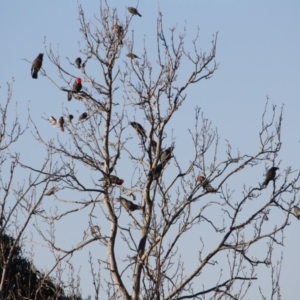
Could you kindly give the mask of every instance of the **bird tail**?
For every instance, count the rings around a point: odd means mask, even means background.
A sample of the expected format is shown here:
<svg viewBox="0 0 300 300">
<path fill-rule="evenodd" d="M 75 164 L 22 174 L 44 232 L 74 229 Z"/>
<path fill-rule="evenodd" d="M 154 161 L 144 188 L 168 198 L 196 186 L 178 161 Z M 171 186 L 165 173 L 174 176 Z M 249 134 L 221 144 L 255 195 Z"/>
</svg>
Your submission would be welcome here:
<svg viewBox="0 0 300 300">
<path fill-rule="evenodd" d="M 216 193 L 218 191 L 209 184 L 205 187 L 206 191 L 213 193 Z"/>
<path fill-rule="evenodd" d="M 62 125 L 60 128 L 63 133 L 64 131 L 64 127 Z"/>
<path fill-rule="evenodd" d="M 217 193 L 217 190 L 214 188 L 212 186 L 209 182 L 208 183 L 206 178 L 202 183 L 202 188 L 208 192 L 213 193 Z"/>
<path fill-rule="evenodd" d="M 68 92 L 67 97 L 68 101 L 71 101 L 72 97 L 72 93 L 70 92 Z"/>
<path fill-rule="evenodd" d="M 142 17 L 142 15 L 137 12 L 137 15 L 140 17 Z"/>
<path fill-rule="evenodd" d="M 31 73 L 33 79 L 37 79 L 38 77 L 38 72 L 36 70 L 32 70 Z"/>
</svg>

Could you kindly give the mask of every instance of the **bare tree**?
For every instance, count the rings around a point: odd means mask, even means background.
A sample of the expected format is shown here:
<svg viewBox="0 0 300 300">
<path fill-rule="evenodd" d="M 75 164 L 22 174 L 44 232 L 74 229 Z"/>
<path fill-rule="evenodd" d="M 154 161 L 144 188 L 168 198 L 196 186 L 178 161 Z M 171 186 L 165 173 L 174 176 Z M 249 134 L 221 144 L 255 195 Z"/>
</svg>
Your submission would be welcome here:
<svg viewBox="0 0 300 300">
<path fill-rule="evenodd" d="M 56 164 L 56 168 L 37 172 L 58 183 L 59 189 L 53 196 L 64 208 L 55 212 L 40 212 L 39 217 L 48 222 L 50 229 L 47 234 L 36 224 L 37 229 L 45 244 L 52 250 L 57 260 L 52 271 L 61 263 L 67 261 L 77 252 L 93 244 L 98 249 L 106 248 L 106 253 L 94 264 L 99 251 L 91 252 L 87 259 L 90 265 L 96 300 L 105 294 L 108 299 L 244 299 L 255 280 L 260 279 L 256 268 L 272 264 L 270 258 L 275 247 L 283 245 L 284 230 L 288 223 L 299 188 L 299 171 L 288 167 L 275 173 L 268 187 L 263 185 L 263 177 L 239 187 L 234 185 L 237 176 L 246 177 L 254 169 L 278 167 L 282 164 L 280 159 L 282 115 L 284 111 L 269 106 L 267 101 L 258 138 L 257 151 L 253 153 L 234 153 L 229 142 L 226 149 L 220 149 L 218 133 L 204 117 L 199 107 L 195 109 L 195 127 L 187 138 L 193 142 L 194 153 L 192 157 L 183 157 L 176 150 L 176 137 L 170 141 L 171 131 L 167 126 L 188 99 L 188 89 L 202 80 L 211 78 L 219 65 L 215 62 L 217 34 L 213 36 L 209 52 L 201 51 L 198 44 L 199 31 L 192 43 L 193 47 L 186 49 L 185 38 L 186 28 L 179 35 L 174 27 L 166 34 L 163 25 L 162 13 L 157 18 L 157 48 L 144 49 L 143 53 L 134 54 L 134 41 L 141 38 L 128 34 L 133 16 L 128 14 L 124 21 L 116 10 L 101 2 L 99 15 L 94 22 L 87 21 L 83 9 L 79 5 L 79 21 L 85 48 L 81 49 L 81 66 L 71 57 L 66 63 L 61 61 L 60 54 L 54 54 L 52 47 L 46 47 L 46 53 L 51 62 L 57 67 L 58 77 L 44 73 L 66 98 L 81 101 L 82 113 L 78 122 L 63 122 L 64 132 L 58 132 L 57 140 L 46 141 L 33 121 L 37 141 L 45 145 Z M 72 217 L 81 220 L 83 235 L 78 234 L 77 244 L 62 248 L 56 241 L 56 227 L 60 220 Z M 82 74 L 82 90 L 77 90 L 72 86 L 79 68 Z M 66 102 L 64 121 L 72 113 L 72 102 Z M 278 282 L 274 279 L 272 297 L 280 291 Z M 156 61 L 150 61 L 149 56 L 156 49 L 157 56 Z M 117 174 L 126 169 L 126 179 Z M 99 67 L 95 76 L 93 67 Z M 67 200 L 63 190 L 69 192 Z M 278 278 L 280 273 L 271 273 Z M 183 65 L 185 72 L 180 72 Z"/>
<path fill-rule="evenodd" d="M 7 96 L 6 101 L 1 101 L 0 108 L 0 116 L 1 120 L 0 131 L 0 202 L 1 206 L 0 219 L 0 299 L 12 300 L 21 299 L 79 299 L 74 291 L 70 297 L 66 297 L 64 291 L 62 283 L 37 270 L 34 266 L 34 253 L 29 254 L 29 258 L 25 253 L 25 246 L 30 225 L 33 219 L 42 217 L 44 211 L 42 201 L 53 181 L 48 174 L 55 174 L 56 171 L 61 172 L 51 161 L 51 154 L 49 151 L 44 162 L 37 172 L 28 172 L 31 167 L 27 166 L 25 178 L 22 183 L 21 178 L 22 164 L 20 163 L 21 153 L 15 151 L 23 148 L 16 146 L 22 144 L 22 138 L 28 128 L 28 122 L 22 127 L 16 105 L 15 114 L 11 119 L 14 104 L 12 100 L 13 92 L 13 83 L 8 83 Z"/>
</svg>

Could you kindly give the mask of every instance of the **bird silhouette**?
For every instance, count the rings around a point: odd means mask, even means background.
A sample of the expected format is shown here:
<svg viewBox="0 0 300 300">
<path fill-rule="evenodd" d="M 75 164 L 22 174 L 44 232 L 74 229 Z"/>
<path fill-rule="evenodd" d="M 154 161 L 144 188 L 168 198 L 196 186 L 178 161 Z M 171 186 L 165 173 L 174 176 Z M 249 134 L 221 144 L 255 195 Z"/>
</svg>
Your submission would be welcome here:
<svg viewBox="0 0 300 300">
<path fill-rule="evenodd" d="M 58 119 L 57 123 L 59 126 L 62 132 L 64 132 L 64 124 L 65 122 L 63 117 L 62 116 Z"/>
<path fill-rule="evenodd" d="M 33 62 L 32 64 L 31 71 L 32 78 L 37 79 L 38 77 L 38 73 L 41 67 L 42 67 L 43 57 L 43 53 L 40 53 Z"/>
<path fill-rule="evenodd" d="M 44 195 L 47 196 L 53 195 L 58 189 L 57 187 L 53 187 L 47 191 Z"/>
<path fill-rule="evenodd" d="M 142 139 L 146 139 L 146 134 L 144 129 L 139 123 L 135 122 L 131 122 L 130 125 L 135 129 L 137 133 Z"/>
<path fill-rule="evenodd" d="M 119 197 L 119 200 L 122 205 L 126 210 L 131 212 L 137 210 L 142 210 L 143 207 L 135 204 L 132 202 L 122 197 Z"/>
<path fill-rule="evenodd" d="M 297 219 L 300 219 L 300 208 L 296 206 L 292 207 L 294 208 L 294 213 Z"/>
<path fill-rule="evenodd" d="M 75 63 L 78 68 L 81 68 L 81 65 L 82 61 L 80 57 L 78 57 L 77 59 L 76 57 Z"/>
<path fill-rule="evenodd" d="M 140 59 L 138 56 L 132 53 L 128 53 L 126 56 L 131 59 Z"/>
<path fill-rule="evenodd" d="M 160 159 L 162 164 L 165 165 L 172 157 L 172 155 L 173 147 L 170 147 L 161 152 L 161 154 Z"/>
<path fill-rule="evenodd" d="M 85 111 L 84 113 L 82 113 L 79 117 L 78 121 L 81 122 L 87 119 L 88 115 Z"/>
<path fill-rule="evenodd" d="M 148 176 L 153 176 L 154 181 L 155 180 L 158 180 L 161 174 L 163 168 L 163 164 L 158 164 L 152 171 L 150 170 L 148 174 Z"/>
<path fill-rule="evenodd" d="M 274 181 L 276 176 L 276 171 L 280 168 L 276 167 L 272 167 L 267 171 L 265 180 L 263 184 L 263 186 L 267 187 L 270 181 Z"/>
<path fill-rule="evenodd" d="M 68 120 L 71 124 L 72 123 L 72 119 L 75 117 L 71 114 L 68 116 Z"/>
<path fill-rule="evenodd" d="M 142 15 L 138 12 L 136 8 L 132 7 L 128 7 L 128 11 L 132 14 L 135 15 L 139 15 L 137 16 L 142 17 Z"/>
</svg>

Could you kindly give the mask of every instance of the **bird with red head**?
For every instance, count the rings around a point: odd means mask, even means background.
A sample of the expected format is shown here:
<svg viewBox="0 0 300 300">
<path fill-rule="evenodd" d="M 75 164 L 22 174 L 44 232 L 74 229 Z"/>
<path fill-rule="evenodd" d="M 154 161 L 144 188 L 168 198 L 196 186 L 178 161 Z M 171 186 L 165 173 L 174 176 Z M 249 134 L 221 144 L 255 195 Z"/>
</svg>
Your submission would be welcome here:
<svg viewBox="0 0 300 300">
<path fill-rule="evenodd" d="M 208 181 L 204 176 L 198 176 L 197 179 L 197 181 L 201 184 L 203 189 L 208 192 L 215 193 L 217 192 L 217 190 L 211 186 L 211 185 Z"/>
<path fill-rule="evenodd" d="M 72 92 L 70 90 L 68 93 L 67 98 L 69 102 L 72 98 L 72 93 L 76 93 L 80 92 L 82 88 L 81 80 L 82 82 L 81 78 L 76 78 L 74 83 L 73 86 Z"/>
<path fill-rule="evenodd" d="M 123 179 L 118 178 L 118 177 L 113 175 L 109 175 L 109 176 L 101 178 L 100 180 L 99 178 L 99 181 L 103 181 L 106 183 L 104 184 L 110 185 L 114 184 L 118 185 L 122 185 L 124 181 Z"/>
</svg>

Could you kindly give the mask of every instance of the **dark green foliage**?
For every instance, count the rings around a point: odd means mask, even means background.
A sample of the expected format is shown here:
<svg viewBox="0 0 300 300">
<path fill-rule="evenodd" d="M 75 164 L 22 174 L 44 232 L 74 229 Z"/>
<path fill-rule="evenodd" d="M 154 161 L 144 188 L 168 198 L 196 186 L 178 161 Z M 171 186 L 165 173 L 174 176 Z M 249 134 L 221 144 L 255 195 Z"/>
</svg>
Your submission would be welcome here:
<svg viewBox="0 0 300 300">
<path fill-rule="evenodd" d="M 9 262 L 7 261 L 15 241 L 15 239 L 3 233 L 0 236 L 0 276 L 2 281 L 3 271 L 4 268 L 7 264 L 7 271 L 5 274 L 5 278 L 3 286 L 2 297 L 0 291 L 0 299 L 4 299 L 8 300 L 12 299 L 16 300 L 33 299 L 78 300 L 83 299 L 79 296 L 65 296 L 64 290 L 57 284 L 53 282 L 53 278 L 48 277 L 44 278 L 44 274 L 35 269 L 32 263 L 26 258 L 22 256 L 22 251 L 20 245 L 16 245 L 13 250 Z"/>
</svg>

